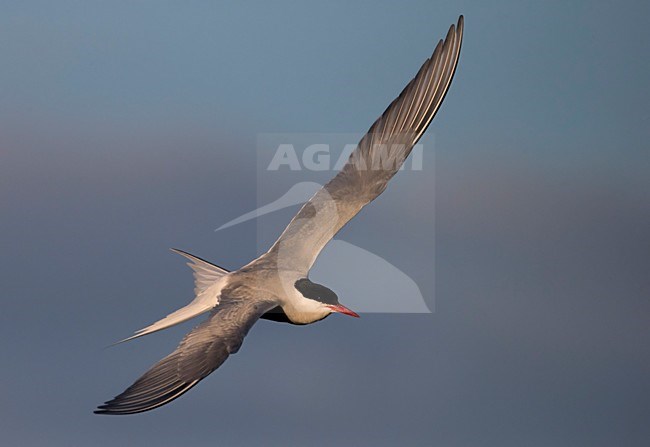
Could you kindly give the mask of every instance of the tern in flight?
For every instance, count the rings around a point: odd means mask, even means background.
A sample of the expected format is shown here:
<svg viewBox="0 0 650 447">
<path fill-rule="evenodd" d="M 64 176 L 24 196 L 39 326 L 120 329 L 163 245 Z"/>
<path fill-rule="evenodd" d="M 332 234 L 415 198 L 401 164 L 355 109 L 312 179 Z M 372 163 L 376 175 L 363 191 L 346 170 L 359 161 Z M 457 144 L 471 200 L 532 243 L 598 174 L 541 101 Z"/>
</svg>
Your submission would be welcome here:
<svg viewBox="0 0 650 447">
<path fill-rule="evenodd" d="M 461 15 L 456 26 L 451 26 L 445 39 L 439 42 L 430 58 L 426 60 L 416 75 L 371 127 L 351 155 L 347 163 L 333 179 L 319 190 L 302 207 L 270 249 L 259 257 L 238 270 L 230 272 L 181 250 L 172 250 L 189 259 L 195 281 L 195 298 L 191 303 L 129 337 L 126 341 L 167 328 L 209 311 L 210 317 L 187 334 L 174 351 L 153 366 L 122 393 L 98 408 L 95 413 L 119 415 L 143 412 L 162 406 L 181 396 L 216 369 L 231 355 L 238 351 L 245 336 L 259 318 L 301 325 L 317 322 L 335 312 L 357 317 L 356 313 L 341 304 L 333 291 L 308 279 L 309 271 L 323 248 L 347 222 L 384 191 L 389 181 L 397 172 L 436 114 L 450 86 L 458 61 L 463 33 L 463 19 Z"/>
</svg>

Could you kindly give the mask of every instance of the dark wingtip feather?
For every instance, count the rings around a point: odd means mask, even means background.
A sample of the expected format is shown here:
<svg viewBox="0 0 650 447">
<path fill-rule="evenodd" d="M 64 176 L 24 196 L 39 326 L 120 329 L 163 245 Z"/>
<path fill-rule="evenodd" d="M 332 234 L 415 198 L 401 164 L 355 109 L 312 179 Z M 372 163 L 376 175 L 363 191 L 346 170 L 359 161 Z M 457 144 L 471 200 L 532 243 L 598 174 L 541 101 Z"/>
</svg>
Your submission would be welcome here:
<svg viewBox="0 0 650 447">
<path fill-rule="evenodd" d="M 127 415 L 145 412 L 155 409 L 174 400 L 182 395 L 198 383 L 201 380 L 195 380 L 191 382 L 179 382 L 172 388 L 163 392 L 161 391 L 157 394 L 144 397 L 144 399 L 139 398 L 138 393 L 133 393 L 128 390 L 120 395 L 102 405 L 98 406 L 96 410 L 94 410 L 94 414 L 118 415 Z"/>
<path fill-rule="evenodd" d="M 122 393 L 101 405 L 95 410 L 95 414 L 133 414 L 148 411 L 170 402 L 183 394 L 201 380 L 201 376 L 191 380 L 183 380 L 178 373 L 178 361 L 180 356 L 178 352 L 174 352 L 160 361 L 144 374 Z"/>
</svg>

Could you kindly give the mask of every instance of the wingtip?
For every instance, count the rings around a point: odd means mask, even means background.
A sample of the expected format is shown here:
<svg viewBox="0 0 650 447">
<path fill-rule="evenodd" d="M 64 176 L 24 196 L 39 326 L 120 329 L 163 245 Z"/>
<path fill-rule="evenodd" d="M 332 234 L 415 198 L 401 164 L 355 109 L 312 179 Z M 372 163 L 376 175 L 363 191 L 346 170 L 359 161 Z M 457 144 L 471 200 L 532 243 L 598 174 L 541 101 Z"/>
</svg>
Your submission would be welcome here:
<svg viewBox="0 0 650 447">
<path fill-rule="evenodd" d="M 93 414 L 101 415 L 116 416 L 123 416 L 141 413 L 148 410 L 133 411 L 127 410 L 126 411 L 122 410 L 117 410 L 112 408 L 108 405 L 101 405 L 96 408 L 98 409 L 93 410 Z"/>
<path fill-rule="evenodd" d="M 108 401 L 101 405 L 98 405 L 93 411 L 94 414 L 111 414 L 111 412 L 109 410 Z"/>
<path fill-rule="evenodd" d="M 93 414 L 102 415 L 115 416 L 128 415 L 135 414 L 139 412 L 144 412 L 142 411 L 117 411 L 113 410 L 107 405 L 102 405 L 97 407 L 97 409 L 93 410 Z"/>
</svg>

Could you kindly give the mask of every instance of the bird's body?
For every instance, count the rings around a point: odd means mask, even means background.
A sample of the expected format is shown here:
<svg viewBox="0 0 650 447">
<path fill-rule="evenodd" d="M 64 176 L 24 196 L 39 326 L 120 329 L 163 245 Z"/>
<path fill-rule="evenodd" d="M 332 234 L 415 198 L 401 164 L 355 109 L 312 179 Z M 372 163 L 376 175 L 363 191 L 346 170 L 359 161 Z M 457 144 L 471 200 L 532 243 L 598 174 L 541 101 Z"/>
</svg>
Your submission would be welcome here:
<svg viewBox="0 0 650 447">
<path fill-rule="evenodd" d="M 110 414 L 129 414 L 147 411 L 165 404 L 186 392 L 222 364 L 229 355 L 238 351 L 245 336 L 256 321 L 261 318 L 301 325 L 316 322 L 335 312 L 358 317 L 355 313 L 339 303 L 336 294 L 326 287 L 308 280 L 309 271 L 323 248 L 343 226 L 385 189 L 389 180 L 395 175 L 435 115 L 447 92 L 456 68 L 462 40 L 463 20 L 461 15 L 457 27 L 451 26 L 445 40 L 439 42 L 431 58 L 426 61 L 417 74 L 368 131 L 341 171 L 303 206 L 274 244 L 266 253 L 236 271 L 231 272 L 181 250 L 173 250 L 191 261 L 187 264 L 194 270 L 196 297 L 191 303 L 129 337 L 125 341 L 164 329 L 210 311 L 210 317 L 186 335 L 175 351 L 157 363 L 124 392 L 100 407 L 95 413 Z"/>
</svg>

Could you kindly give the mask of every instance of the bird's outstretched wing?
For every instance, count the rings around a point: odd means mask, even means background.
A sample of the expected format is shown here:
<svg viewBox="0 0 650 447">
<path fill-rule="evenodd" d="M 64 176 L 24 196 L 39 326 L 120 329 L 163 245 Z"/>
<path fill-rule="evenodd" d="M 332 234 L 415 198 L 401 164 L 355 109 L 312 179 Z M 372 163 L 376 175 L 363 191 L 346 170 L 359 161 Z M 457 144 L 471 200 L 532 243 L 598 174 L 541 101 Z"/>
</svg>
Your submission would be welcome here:
<svg viewBox="0 0 650 447">
<path fill-rule="evenodd" d="M 94 413 L 101 414 L 124 415 L 148 411 L 170 402 L 186 392 L 217 368 L 232 354 L 238 351 L 246 334 L 261 315 L 276 305 L 249 298 L 225 299 L 213 312 L 209 318 L 186 335 L 175 351 L 157 363 L 122 393 L 98 408 Z"/>
<path fill-rule="evenodd" d="M 274 259 L 279 268 L 301 272 L 306 275 L 320 252 L 336 233 L 366 205 L 376 198 L 386 187 L 388 182 L 399 169 L 436 114 L 450 86 L 458 61 L 463 34 L 463 17 L 461 16 L 456 27 L 452 24 L 444 41 L 439 42 L 432 56 L 424 62 L 418 73 L 373 125 L 361 141 L 342 170 L 304 205 L 266 255 Z"/>
</svg>

